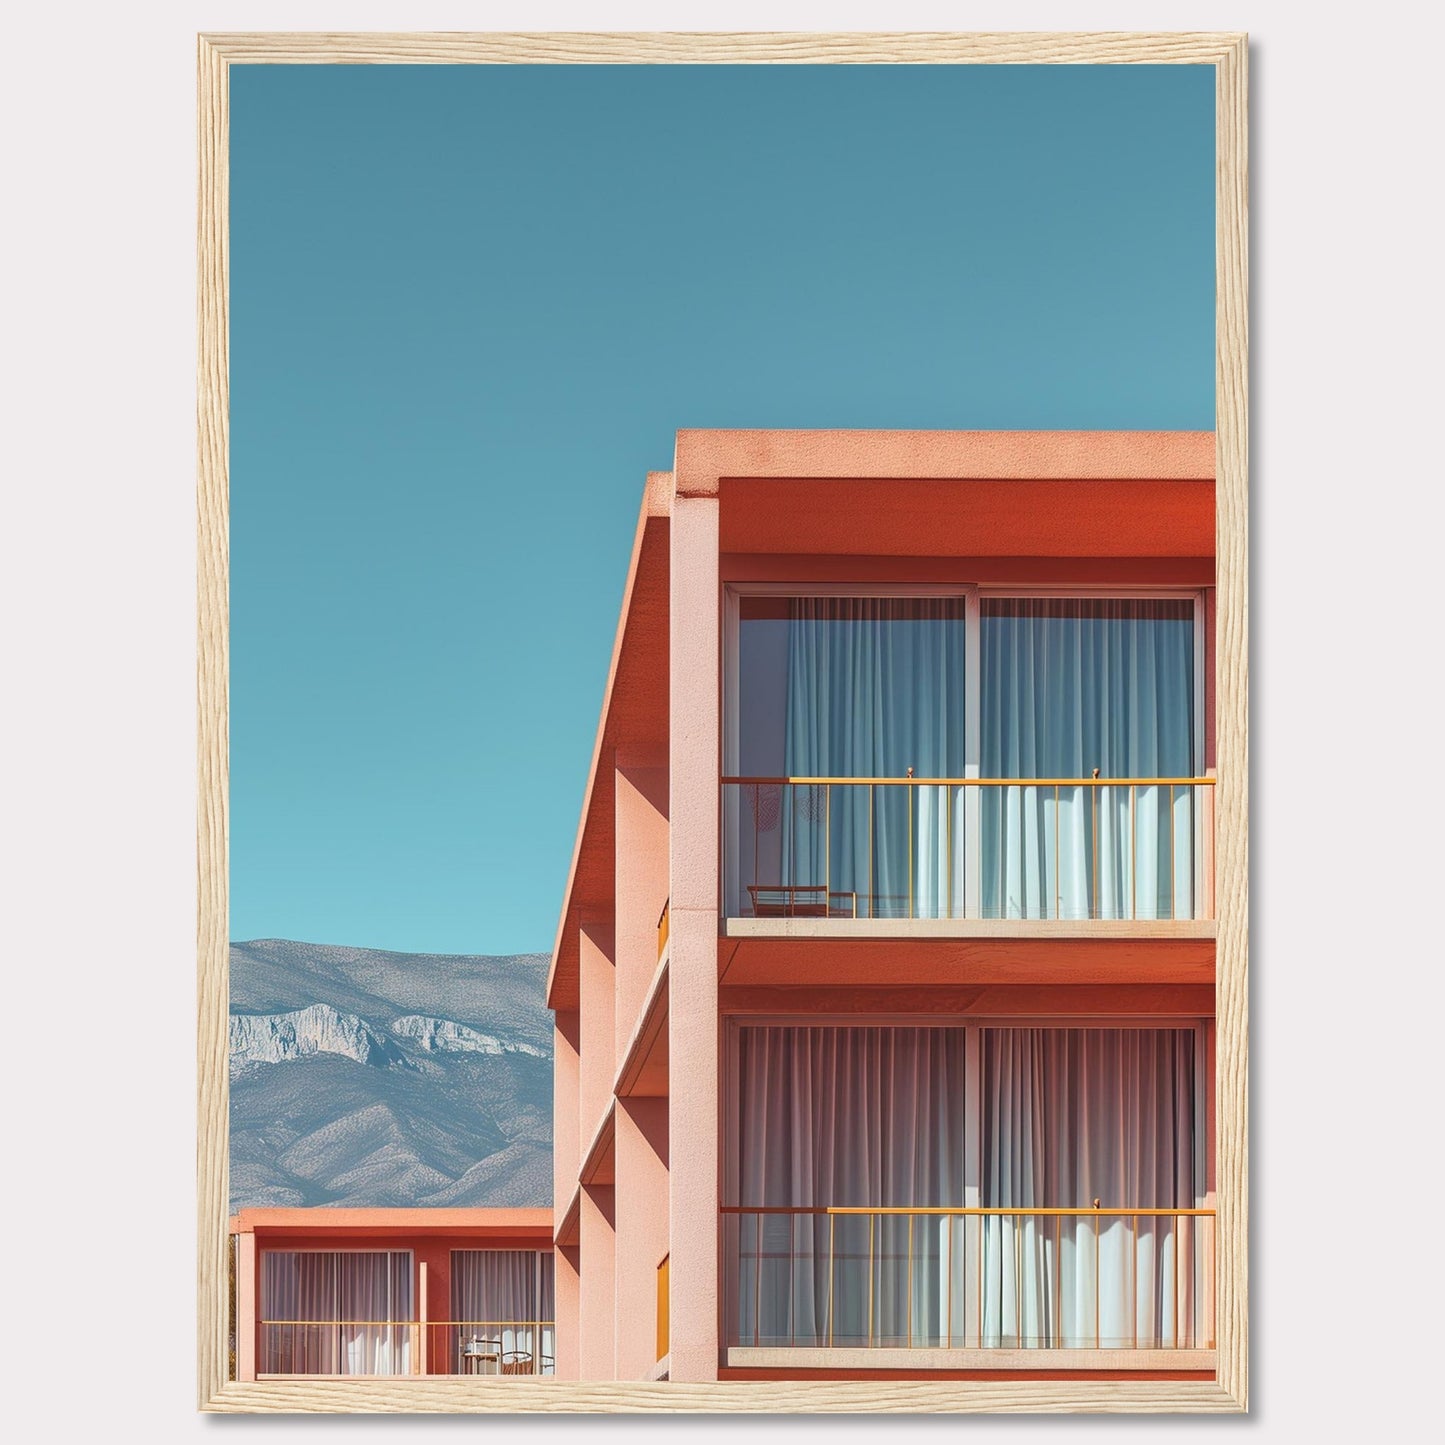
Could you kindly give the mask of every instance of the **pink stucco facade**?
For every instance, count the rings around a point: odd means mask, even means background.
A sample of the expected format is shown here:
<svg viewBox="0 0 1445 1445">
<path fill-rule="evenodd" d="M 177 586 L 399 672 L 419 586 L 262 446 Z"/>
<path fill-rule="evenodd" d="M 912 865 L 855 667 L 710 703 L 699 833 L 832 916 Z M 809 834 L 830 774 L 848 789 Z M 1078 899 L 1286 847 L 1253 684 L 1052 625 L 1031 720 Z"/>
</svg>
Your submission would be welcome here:
<svg viewBox="0 0 1445 1445">
<path fill-rule="evenodd" d="M 648 476 L 547 989 L 556 1016 L 557 1373 L 566 1379 L 897 1378 L 1036 1375 L 1212 1377 L 1214 438 L 1210 433 L 678 432 L 673 470 Z M 799 595 L 967 598 L 975 629 L 979 596 L 1185 600 L 1193 613 L 1197 659 L 1190 664 L 1199 713 L 1197 765 L 1168 780 L 1168 849 L 1187 802 L 1189 866 L 1169 852 L 1168 916 L 988 917 L 971 883 L 968 904 L 875 917 L 875 888 L 824 882 L 821 908 L 793 908 L 818 887 L 740 882 L 736 782 L 738 598 Z M 1134 1027 L 1188 1038 L 1201 1102 L 1188 1200 L 1157 1211 L 1175 1275 L 1167 1347 L 1140 1345 L 1138 1198 L 1110 1199 L 1134 1270 L 1132 1337 L 994 1339 L 983 1299 L 988 1194 L 973 1164 L 936 1273 L 978 1281 L 980 1303 L 948 1298 L 942 1338 L 835 1343 L 837 1304 L 802 1349 L 795 1338 L 742 1341 L 739 1258 L 755 1261 L 760 1292 L 766 1258 L 734 1226 L 740 1031 L 754 1027 L 949 1026 L 979 1081 L 994 1029 L 1065 1031 L 1104 1022 L 1122 1039 Z M 962 826 L 994 780 L 971 773 L 946 785 Z M 962 1128 L 971 1160 L 988 1099 L 973 1104 Z M 1060 1268 L 1047 1239 L 1039 1246 L 1041 1290 Z M 1133 811 L 1158 780 L 1124 778 Z M 1188 868 L 1191 903 L 1182 911 L 1172 896 Z M 1088 776 L 1066 781 L 1088 805 Z"/>
<path fill-rule="evenodd" d="M 275 1374 L 428 1376 L 463 1374 L 472 1363 L 458 1355 L 464 1337 L 488 1332 L 457 1316 L 466 1293 L 458 1273 L 464 1260 L 505 1255 L 512 1262 L 536 1259 L 540 1287 L 528 1300 L 532 1311 L 522 1320 L 514 1298 L 505 1301 L 507 1337 L 483 1360 L 491 1371 L 534 1380 L 554 1373 L 554 1329 L 548 1289 L 540 1288 L 542 1265 L 551 1272 L 554 1230 L 551 1210 L 494 1208 L 279 1208 L 245 1208 L 230 1221 L 233 1256 L 234 1378 L 245 1382 Z M 349 1292 L 338 1277 L 337 1263 L 365 1258 L 394 1260 L 383 1291 L 365 1289 L 368 1279 L 353 1281 Z M 267 1282 L 278 1277 L 267 1261 L 298 1261 L 292 1272 L 306 1283 L 276 1299 L 267 1299 Z"/>
</svg>

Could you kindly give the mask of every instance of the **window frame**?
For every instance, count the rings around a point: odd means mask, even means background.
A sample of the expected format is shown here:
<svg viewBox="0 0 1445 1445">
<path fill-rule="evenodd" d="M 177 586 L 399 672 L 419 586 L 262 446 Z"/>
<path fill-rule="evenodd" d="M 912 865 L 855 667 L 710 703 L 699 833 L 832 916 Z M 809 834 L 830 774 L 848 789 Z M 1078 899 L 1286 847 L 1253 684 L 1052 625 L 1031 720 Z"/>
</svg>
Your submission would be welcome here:
<svg viewBox="0 0 1445 1445">
<path fill-rule="evenodd" d="M 1169 1029 L 1193 1032 L 1195 1065 L 1193 1091 L 1195 1193 L 1192 1202 L 1195 1209 L 1216 1209 L 1215 1172 L 1216 1020 L 1199 1013 L 1118 1015 L 1018 1014 L 980 1015 L 896 1013 L 865 1014 L 832 1011 L 806 1014 L 769 1013 L 728 1015 L 724 1021 L 723 1037 L 721 1205 L 738 1207 L 740 1184 L 740 1030 L 747 1027 L 963 1028 L 965 1035 L 964 1136 L 964 1208 L 980 1207 L 984 1165 L 982 1131 L 983 1074 L 982 1037 L 983 1029 Z M 729 1220 L 738 1217 L 718 1212 L 717 1239 L 719 1269 L 718 1312 L 719 1340 L 726 1340 L 731 1296 Z M 1215 1307 L 1213 1282 L 1206 1277 L 1207 1298 L 1203 1307 L 1212 1318 Z M 1218 1253 L 1217 1219 L 1214 1247 Z"/>
<path fill-rule="evenodd" d="M 275 1255 L 351 1255 L 355 1254 L 404 1255 L 408 1259 L 407 1278 L 411 1299 L 410 1313 L 403 1319 L 374 1322 L 391 1326 L 406 1325 L 414 1329 L 419 1322 L 415 1315 L 419 1301 L 419 1283 L 415 1248 L 378 1248 L 372 1245 L 300 1246 L 287 1245 L 276 1247 L 262 1244 L 258 1250 L 256 1281 L 256 1324 L 259 1331 L 269 1324 L 265 1286 L 265 1258 Z M 415 1359 L 409 1359 L 409 1371 L 388 1376 L 370 1374 L 362 1375 L 325 1376 L 308 1372 L 263 1372 L 258 1368 L 258 1378 L 290 1379 L 295 1378 L 407 1378 L 415 1369 Z M 303 1323 L 325 1326 L 330 1325 L 340 1331 L 342 1324 L 336 1320 L 316 1320 Z M 261 1353 L 259 1338 L 256 1352 Z"/>
<path fill-rule="evenodd" d="M 1206 747 L 1206 637 L 1208 588 L 1172 586 L 1028 585 L 965 583 L 807 582 L 750 580 L 723 582 L 721 613 L 722 724 L 720 728 L 721 776 L 737 776 L 740 756 L 740 616 L 742 599 L 749 596 L 895 598 L 953 598 L 965 602 L 964 778 L 981 776 L 981 602 L 986 599 L 1064 598 L 1084 601 L 1185 600 L 1192 602 L 1193 654 L 1193 777 L 1205 777 Z M 741 918 L 740 792 L 720 789 L 719 908 L 721 918 Z M 1205 904 L 1203 809 L 1198 809 L 1194 822 L 1194 893 L 1197 909 Z M 964 837 L 981 837 L 980 788 L 964 789 Z M 964 921 L 981 919 L 980 881 L 971 867 L 964 874 Z"/>
<path fill-rule="evenodd" d="M 533 1261 L 532 1303 L 530 1307 L 534 1318 L 527 1322 L 511 1322 L 514 1326 L 519 1323 L 526 1323 L 535 1328 L 537 1348 L 534 1363 L 538 1366 L 546 1356 L 542 1349 L 546 1333 L 550 1329 L 552 1336 L 554 1371 L 555 1365 L 556 1303 L 555 1250 L 536 1248 L 530 1249 L 488 1245 L 460 1246 L 453 1245 L 448 1252 L 450 1328 L 459 1328 L 460 1313 L 456 1299 L 456 1259 L 459 1254 L 481 1254 L 485 1253 L 532 1254 Z M 553 1317 L 550 1321 L 541 1318 L 543 1287 L 544 1258 L 552 1260 L 553 1276 Z M 477 1323 L 502 1324 L 507 1322 L 486 1320 Z M 544 1372 L 538 1367 L 533 1375 L 541 1376 Z"/>
</svg>

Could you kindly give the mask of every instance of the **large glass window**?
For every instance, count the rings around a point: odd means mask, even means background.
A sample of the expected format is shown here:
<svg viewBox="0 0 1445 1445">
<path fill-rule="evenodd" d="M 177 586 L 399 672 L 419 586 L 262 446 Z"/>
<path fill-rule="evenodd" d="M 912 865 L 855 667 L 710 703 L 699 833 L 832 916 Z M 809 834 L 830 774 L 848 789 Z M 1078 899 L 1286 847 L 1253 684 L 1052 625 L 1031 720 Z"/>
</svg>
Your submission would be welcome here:
<svg viewBox="0 0 1445 1445">
<path fill-rule="evenodd" d="M 949 790 L 906 786 L 907 778 L 961 777 L 965 766 L 966 604 L 963 598 L 816 597 L 746 597 L 740 603 L 737 754 L 741 773 L 753 781 L 738 786 L 733 803 L 738 842 L 739 902 L 757 916 L 946 916 L 953 871 L 961 875 L 964 855 L 950 856 Z M 837 779 L 829 783 L 792 782 L 788 779 Z"/>
<path fill-rule="evenodd" d="M 981 912 L 988 918 L 1169 918 L 1194 916 L 1194 788 L 1149 780 L 1191 778 L 1195 769 L 1194 620 L 1191 600 L 983 598 L 981 605 L 981 775 L 988 779 L 1062 779 L 1036 786 L 994 786 L 981 789 Z"/>
<path fill-rule="evenodd" d="M 554 1255 L 547 1251 L 471 1249 L 451 1251 L 452 1367 L 453 1373 L 553 1374 L 555 1365 Z"/>
<path fill-rule="evenodd" d="M 409 1251 L 266 1250 L 262 1253 L 260 1372 L 277 1374 L 394 1375 L 410 1373 L 413 1311 L 412 1256 Z"/>
<path fill-rule="evenodd" d="M 1203 1270 L 1199 1217 L 1188 1213 L 1204 1192 L 1194 1029 L 986 1028 L 981 1031 L 981 1205 L 998 1210 L 982 1218 L 981 1341 L 985 1346 L 1141 1348 L 1189 1347 L 1198 1344 L 1197 1274 Z"/>
<path fill-rule="evenodd" d="M 739 1025 L 736 1031 L 728 1204 L 722 1217 L 728 1270 L 728 1343 L 762 1347 L 1193 1348 L 1212 1338 L 1205 1286 L 1212 1268 L 1213 1235 L 1207 1210 L 1202 1066 L 1196 1027 L 1000 1027 L 970 1023 L 929 1026 Z"/>
<path fill-rule="evenodd" d="M 1189 598 L 976 597 L 968 596 L 740 596 L 728 740 L 731 779 L 723 789 L 729 915 L 760 917 L 1063 919 L 1193 918 L 1198 910 L 1201 795 L 1197 706 L 1195 602 Z"/>
<path fill-rule="evenodd" d="M 964 1204 L 965 1036 L 963 1028 L 748 1026 L 738 1029 L 736 1141 L 737 1202 L 745 1212 L 731 1217 L 736 1274 L 733 1342 L 767 1346 L 900 1344 L 935 1333 L 940 1301 L 940 1232 L 903 1213 L 829 1213 L 830 1208 L 902 1208 Z"/>
</svg>

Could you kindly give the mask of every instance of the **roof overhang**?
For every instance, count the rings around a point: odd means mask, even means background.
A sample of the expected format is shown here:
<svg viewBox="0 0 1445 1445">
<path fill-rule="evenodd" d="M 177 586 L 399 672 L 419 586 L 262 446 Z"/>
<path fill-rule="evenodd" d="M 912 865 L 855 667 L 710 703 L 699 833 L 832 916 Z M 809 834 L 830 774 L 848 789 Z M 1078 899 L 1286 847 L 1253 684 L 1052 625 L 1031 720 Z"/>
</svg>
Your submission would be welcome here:
<svg viewBox="0 0 1445 1445">
<path fill-rule="evenodd" d="M 273 1207 L 242 1209 L 230 1222 L 231 1234 L 282 1235 L 299 1238 L 394 1237 L 533 1238 L 550 1242 L 554 1228 L 551 1208 L 458 1208 L 426 1207 L 404 1208 Z"/>
<path fill-rule="evenodd" d="M 648 474 L 547 984 L 547 1004 L 556 1011 L 578 1008 L 579 929 L 585 917 L 611 917 L 615 882 L 615 749 L 622 745 L 666 747 L 669 703 L 668 617 L 670 521 L 675 498 L 718 498 L 721 551 L 727 554 L 1070 559 L 1186 559 L 1204 569 L 1215 554 L 1214 432 L 1053 431 L 685 430 L 677 432 L 674 471 Z"/>
<path fill-rule="evenodd" d="M 583 916 L 594 911 L 611 914 L 615 861 L 615 772 L 610 759 L 620 743 L 665 746 L 667 740 L 669 541 L 673 488 L 670 472 L 649 472 L 635 536 L 594 747 L 547 981 L 546 1006 L 558 1011 L 578 1008 L 579 929 Z"/>
</svg>

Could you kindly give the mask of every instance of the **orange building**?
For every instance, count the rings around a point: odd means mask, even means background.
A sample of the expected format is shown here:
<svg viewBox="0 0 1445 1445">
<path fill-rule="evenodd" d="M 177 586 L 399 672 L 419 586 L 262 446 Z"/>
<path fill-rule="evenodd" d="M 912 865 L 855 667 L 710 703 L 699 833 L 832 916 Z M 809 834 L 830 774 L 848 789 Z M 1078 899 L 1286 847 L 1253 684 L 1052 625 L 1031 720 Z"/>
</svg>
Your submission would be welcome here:
<svg viewBox="0 0 1445 1445">
<path fill-rule="evenodd" d="M 1215 461 L 1212 433 L 680 431 L 672 471 L 648 478 L 547 988 L 555 1019 L 556 1374 L 580 1379 L 1091 1376 L 1211 1378 L 1215 1369 L 1214 894 Z"/>
<path fill-rule="evenodd" d="M 547 1209 L 357 1208 L 244 1208 L 231 1222 L 234 1270 L 235 1378 L 241 1381 L 296 1375 L 332 1377 L 458 1375 L 546 1376 L 554 1372 L 552 1223 Z"/>
</svg>

